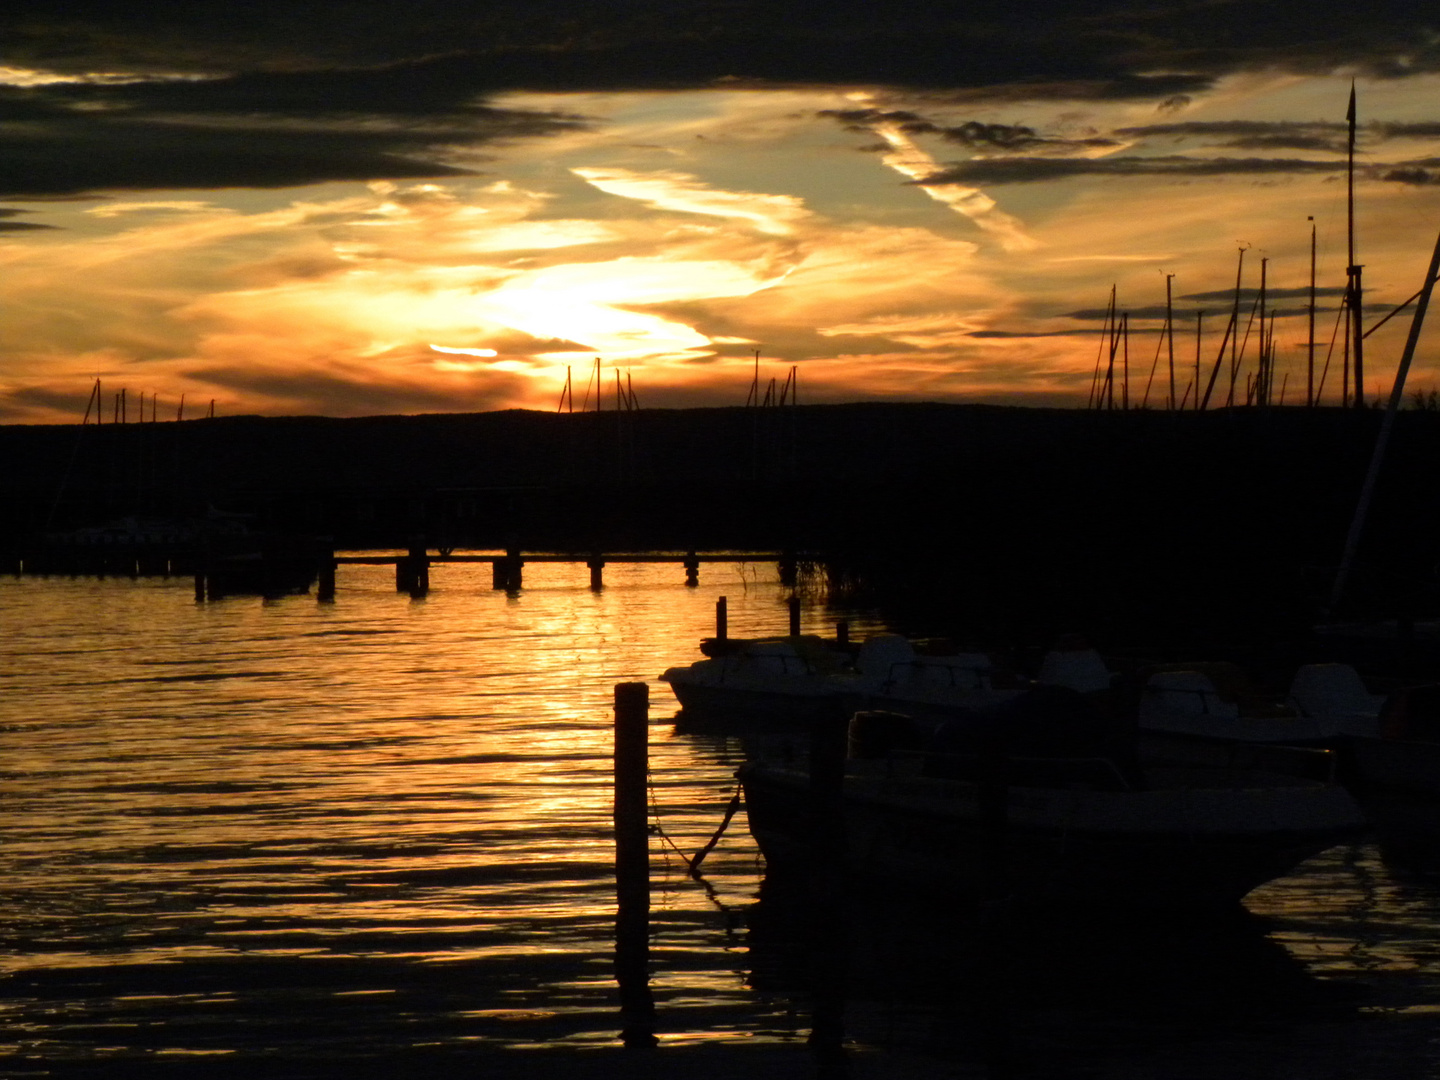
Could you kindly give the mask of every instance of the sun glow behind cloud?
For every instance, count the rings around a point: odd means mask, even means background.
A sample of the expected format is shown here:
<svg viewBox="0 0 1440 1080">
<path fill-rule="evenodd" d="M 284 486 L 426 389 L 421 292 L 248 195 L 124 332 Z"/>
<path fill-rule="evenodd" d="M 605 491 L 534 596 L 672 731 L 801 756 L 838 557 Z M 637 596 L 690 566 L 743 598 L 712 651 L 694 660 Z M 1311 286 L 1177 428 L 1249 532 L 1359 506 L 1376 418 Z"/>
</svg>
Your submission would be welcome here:
<svg viewBox="0 0 1440 1080">
<path fill-rule="evenodd" d="M 269 192 L 178 191 L 88 203 L 31 203 L 27 215 L 60 228 L 0 233 L 0 268 L 9 301 L 0 352 L 0 416 L 7 420 L 68 420 L 82 410 L 91 377 L 168 397 L 216 398 L 224 411 L 351 413 L 552 407 L 566 368 L 598 357 L 629 369 L 646 405 L 743 402 L 755 346 L 778 372 L 799 363 L 806 401 L 882 396 L 1082 403 L 1094 360 L 1096 323 L 1070 313 L 1102 306 L 1114 280 L 1126 305 L 1163 304 L 1165 271 L 1183 294 L 1224 288 L 1233 277 L 1233 240 L 1246 240 L 1270 255 L 1272 280 L 1294 287 L 1308 262 L 1308 213 L 1321 223 L 1321 270 L 1336 261 L 1344 191 L 1327 173 L 1183 177 L 1078 174 L 1054 182 L 918 182 L 946 173 L 954 143 L 888 119 L 848 135 L 822 112 L 855 103 L 855 95 L 787 90 L 585 96 L 594 124 L 511 145 L 484 164 L 489 175 L 418 183 L 332 184 Z M 1436 187 L 1371 182 L 1362 191 L 1362 233 L 1377 305 L 1413 292 L 1413 221 L 1434 212 Z M 1179 115 L 1123 101 L 1076 108 L 1033 104 L 1014 130 L 1131 130 Z M 1213 95 L 1229 111 L 1248 101 L 1277 114 L 1319 111 L 1331 84 L 1289 80 L 1277 89 L 1255 80 Z M 1143 151 L 1202 161 L 1216 105 L 1193 101 L 1182 118 L 1199 135 L 1111 138 L 1111 156 Z M 999 132 L 1014 115 L 956 106 L 928 126 L 978 115 Z M 517 108 L 576 108 L 565 95 L 516 96 Z M 1136 315 L 1132 328 L 1152 350 L 1157 322 Z M 1063 161 L 1101 159 L 1080 137 Z M 1295 322 L 1279 329 L 1293 363 Z M 1381 357 L 1397 319 L 1372 340 Z M 908 104 L 867 96 L 878 113 Z M 993 162 L 970 146 L 964 164 Z M 1014 171 L 1032 163 L 1011 153 Z"/>
</svg>

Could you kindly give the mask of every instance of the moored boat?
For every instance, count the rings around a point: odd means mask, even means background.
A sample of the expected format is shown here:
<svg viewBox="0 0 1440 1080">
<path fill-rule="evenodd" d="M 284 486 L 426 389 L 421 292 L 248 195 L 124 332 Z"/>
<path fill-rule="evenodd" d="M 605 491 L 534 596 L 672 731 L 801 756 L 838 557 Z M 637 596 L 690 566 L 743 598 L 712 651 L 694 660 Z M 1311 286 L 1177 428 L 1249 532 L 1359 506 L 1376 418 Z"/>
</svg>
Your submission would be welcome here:
<svg viewBox="0 0 1440 1080">
<path fill-rule="evenodd" d="M 1010 702 L 973 730 L 985 733 L 969 747 L 979 753 L 955 753 L 966 742 L 943 739 L 944 728 L 928 741 L 928 751 L 847 761 L 843 782 L 844 858 L 849 872 L 905 888 L 939 890 L 958 899 L 1005 895 L 1030 903 L 1156 910 L 1227 906 L 1308 858 L 1365 830 L 1366 819 L 1347 791 L 1334 784 L 1271 771 L 1146 766 L 1103 751 L 1104 726 L 1093 727 L 1090 748 L 1072 743 L 1049 754 L 1027 735 L 1062 728 L 1069 717 L 1051 714 L 1039 728 Z M 778 865 L 808 859 L 815 821 L 808 770 L 798 764 L 755 761 L 740 769 L 752 831 L 767 859 Z"/>
</svg>

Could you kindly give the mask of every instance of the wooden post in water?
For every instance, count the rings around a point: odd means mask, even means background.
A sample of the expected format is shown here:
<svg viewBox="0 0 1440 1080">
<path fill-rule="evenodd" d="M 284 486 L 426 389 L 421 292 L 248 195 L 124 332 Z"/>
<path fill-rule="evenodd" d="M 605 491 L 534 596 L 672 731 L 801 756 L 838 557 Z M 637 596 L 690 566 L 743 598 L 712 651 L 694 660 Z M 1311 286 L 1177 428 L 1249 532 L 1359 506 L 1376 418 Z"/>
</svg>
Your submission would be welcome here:
<svg viewBox="0 0 1440 1080">
<path fill-rule="evenodd" d="M 792 595 L 788 600 L 789 628 L 788 632 L 790 636 L 796 637 L 800 636 L 801 620 L 801 607 L 799 597 Z"/>
<path fill-rule="evenodd" d="M 726 597 L 722 596 L 716 600 L 716 628 L 715 637 L 717 641 L 726 641 L 728 634 L 728 624 L 727 601 Z"/>
<path fill-rule="evenodd" d="M 415 578 L 411 558 L 408 554 L 398 557 L 395 564 L 395 586 L 397 593 L 411 593 L 414 588 Z"/>
<path fill-rule="evenodd" d="M 424 598 L 428 593 L 429 585 L 429 561 L 425 546 L 422 541 L 412 541 L 408 554 L 409 572 L 409 593 L 412 599 Z"/>
<path fill-rule="evenodd" d="M 593 554 L 586 564 L 590 571 L 590 590 L 597 592 L 603 590 L 603 570 L 605 563 L 598 552 Z"/>
<path fill-rule="evenodd" d="M 523 562 L 519 548 L 507 548 L 508 578 L 506 587 L 507 591 L 519 591 L 522 587 L 522 574 Z"/>
<path fill-rule="evenodd" d="M 621 683 L 614 686 L 614 827 L 616 854 L 617 917 L 615 966 L 621 1004 L 621 1040 L 627 1048 L 653 1047 L 656 1043 L 654 1004 L 648 983 L 649 881 L 648 762 L 648 685 L 644 683 Z"/>
<path fill-rule="evenodd" d="M 837 621 L 836 628 L 836 643 L 839 648 L 847 648 L 849 645 L 849 625 L 848 620 L 842 619 Z"/>
<path fill-rule="evenodd" d="M 333 549 L 321 553 L 318 563 L 317 572 L 317 602 L 333 602 L 335 598 L 335 583 L 336 563 Z"/>
<path fill-rule="evenodd" d="M 845 1076 L 844 1050 L 846 846 L 844 783 L 848 743 L 849 717 L 837 708 L 816 718 L 812 724 L 810 745 L 809 840 L 808 860 L 809 918 L 813 1012 L 809 1045 L 821 1077 Z"/>
<path fill-rule="evenodd" d="M 783 586 L 792 587 L 797 583 L 798 573 L 798 564 L 792 552 L 784 552 L 777 565 L 780 581 Z"/>
<path fill-rule="evenodd" d="M 687 555 L 683 564 L 686 576 L 685 586 L 690 587 L 697 587 L 699 583 L 699 561 L 694 551 L 690 551 Z"/>
</svg>

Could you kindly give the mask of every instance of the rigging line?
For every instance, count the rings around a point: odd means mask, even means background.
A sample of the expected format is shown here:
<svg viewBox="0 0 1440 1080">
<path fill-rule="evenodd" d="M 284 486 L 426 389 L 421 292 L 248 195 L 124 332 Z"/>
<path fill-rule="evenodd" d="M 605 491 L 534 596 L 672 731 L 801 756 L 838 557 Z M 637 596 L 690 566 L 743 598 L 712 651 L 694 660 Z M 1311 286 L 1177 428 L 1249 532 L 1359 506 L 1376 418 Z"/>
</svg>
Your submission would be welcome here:
<svg viewBox="0 0 1440 1080">
<path fill-rule="evenodd" d="M 1336 324 L 1332 331 L 1332 335 L 1320 379 L 1315 392 L 1315 403 L 1317 406 L 1322 397 L 1325 382 L 1342 320 L 1346 312 L 1346 306 L 1343 299 L 1337 311 Z"/>
<path fill-rule="evenodd" d="M 1148 396 L 1156 369 L 1157 370 L 1159 357 L 1166 340 L 1166 331 L 1170 326 L 1170 320 L 1168 316 L 1161 330 L 1157 340 L 1157 348 L 1150 373 L 1142 399 L 1141 408 L 1145 407 L 1148 400 Z"/>
<path fill-rule="evenodd" d="M 1258 290 L 1249 315 L 1243 338 L 1241 338 L 1238 350 L 1231 373 L 1230 394 L 1227 400 L 1227 406 L 1233 404 L 1234 394 L 1238 372 L 1243 365 L 1245 352 L 1258 308 L 1260 295 Z"/>
<path fill-rule="evenodd" d="M 597 364 L 587 380 L 587 384 L 585 396 L 582 405 L 582 413 L 587 411 L 591 387 L 595 380 L 599 372 L 598 365 L 598 357 Z M 597 391 L 597 400 L 599 395 Z"/>
<path fill-rule="evenodd" d="M 1362 338 L 1367 338 L 1393 317 L 1400 313 L 1412 303 L 1419 298 L 1424 289 L 1422 288 L 1400 305 L 1393 310 L 1368 330 L 1364 331 Z"/>
<path fill-rule="evenodd" d="M 659 836 L 679 857 L 686 867 L 687 876 L 702 886 L 710 902 L 727 915 L 733 915 L 732 908 L 720 899 L 717 891 L 698 869 L 698 864 L 691 866 L 692 860 L 678 847 L 665 830 L 660 815 L 658 802 L 653 781 L 653 772 L 647 769 L 647 787 L 650 797 L 650 806 L 652 821 L 650 831 Z M 734 812 L 728 809 L 721 832 L 728 824 Z M 720 839 L 718 831 L 705 853 Z M 732 804 L 741 797 L 738 786 L 736 794 L 732 799 Z"/>
</svg>

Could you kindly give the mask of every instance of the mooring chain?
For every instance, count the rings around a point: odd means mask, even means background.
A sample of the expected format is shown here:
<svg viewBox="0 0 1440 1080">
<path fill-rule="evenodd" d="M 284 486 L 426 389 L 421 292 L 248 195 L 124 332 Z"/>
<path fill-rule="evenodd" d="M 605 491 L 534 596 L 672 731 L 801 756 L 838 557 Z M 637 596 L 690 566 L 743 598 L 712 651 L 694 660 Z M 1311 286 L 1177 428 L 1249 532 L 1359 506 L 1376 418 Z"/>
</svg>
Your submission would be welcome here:
<svg viewBox="0 0 1440 1080">
<path fill-rule="evenodd" d="M 687 856 L 671 838 L 663 827 L 653 781 L 653 774 L 647 772 L 647 785 L 649 789 L 652 818 L 650 831 L 665 841 L 683 861 L 690 876 L 703 882 L 699 869 L 704 860 L 717 845 L 725 832 L 742 802 L 742 787 L 738 785 L 726 808 L 721 823 L 705 845 L 693 856 Z"/>
</svg>

